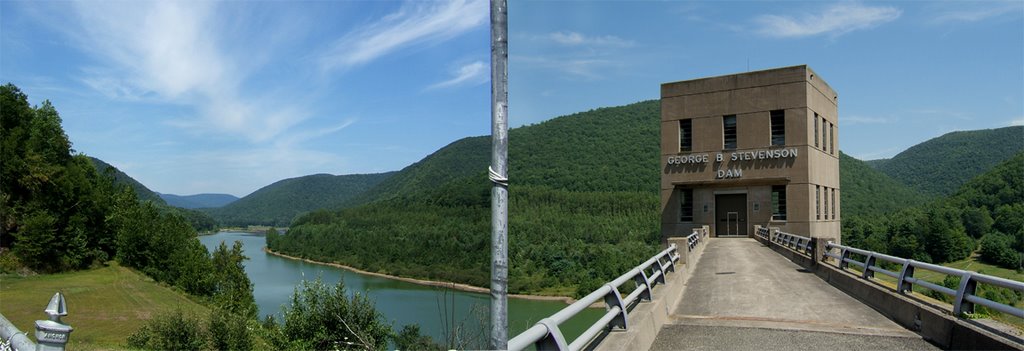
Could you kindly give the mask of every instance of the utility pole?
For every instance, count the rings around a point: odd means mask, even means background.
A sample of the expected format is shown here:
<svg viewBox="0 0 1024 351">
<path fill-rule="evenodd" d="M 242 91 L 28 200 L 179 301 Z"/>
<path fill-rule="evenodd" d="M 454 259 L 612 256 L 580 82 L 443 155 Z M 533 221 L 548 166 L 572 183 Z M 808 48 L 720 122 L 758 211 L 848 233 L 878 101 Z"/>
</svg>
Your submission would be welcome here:
<svg viewBox="0 0 1024 351">
<path fill-rule="evenodd" d="M 508 338 L 507 299 L 508 267 L 508 185 L 507 170 L 508 131 L 507 112 L 508 99 L 507 92 L 507 63 L 508 59 L 507 40 L 507 0 L 490 0 L 491 44 L 492 156 L 489 177 L 493 184 L 491 193 L 492 225 L 491 298 L 491 333 L 490 348 L 497 350 L 506 350 Z"/>
</svg>

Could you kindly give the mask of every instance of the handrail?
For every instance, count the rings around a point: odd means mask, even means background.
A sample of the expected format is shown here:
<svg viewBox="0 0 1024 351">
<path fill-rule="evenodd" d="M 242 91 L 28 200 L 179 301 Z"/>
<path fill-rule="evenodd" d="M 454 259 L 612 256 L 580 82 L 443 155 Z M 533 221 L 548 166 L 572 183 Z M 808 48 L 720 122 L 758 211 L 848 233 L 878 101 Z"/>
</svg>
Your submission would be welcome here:
<svg viewBox="0 0 1024 351">
<path fill-rule="evenodd" d="M 666 284 L 666 271 L 674 271 L 674 263 L 680 259 L 677 246 L 673 243 L 669 247 L 615 279 L 549 317 L 541 320 L 536 324 L 508 341 L 508 349 L 515 351 L 522 350 L 533 344 L 539 349 L 551 349 L 575 351 L 585 348 L 603 329 L 618 327 L 627 330 L 628 307 L 644 299 L 650 301 L 652 289 L 659 283 Z M 606 303 L 606 313 L 578 337 L 568 344 L 559 326 L 591 305 L 602 300 Z M 636 289 L 623 299 L 619 291 L 620 286 L 631 280 L 636 283 Z M 690 238 L 696 235 L 698 243 L 701 235 L 696 230 L 686 238 L 690 243 Z M 650 268 L 652 275 L 646 272 Z"/>
<path fill-rule="evenodd" d="M 775 235 L 774 235 L 770 241 L 782 246 L 790 248 L 808 255 L 813 255 L 814 249 L 814 242 L 813 238 L 788 233 L 775 230 Z"/>
<path fill-rule="evenodd" d="M 758 227 L 754 234 L 758 236 L 758 237 L 766 241 L 770 241 L 771 233 L 769 228 L 767 227 Z"/>
<path fill-rule="evenodd" d="M 978 282 L 990 285 L 1006 288 L 1020 292 L 1024 292 L 1024 282 L 1020 282 L 964 270 L 957 269 L 888 255 L 875 252 L 828 242 L 822 260 L 827 257 L 836 258 L 839 269 L 846 269 L 850 263 L 864 268 L 861 275 L 863 279 L 874 279 L 874 273 L 881 273 L 897 279 L 895 291 L 902 294 L 912 290 L 914 284 L 954 297 L 953 313 L 958 316 L 964 313 L 974 313 L 975 303 L 1008 314 L 1018 316 L 1024 316 L 1024 309 L 992 301 L 975 294 Z M 958 289 L 954 290 L 922 279 L 913 277 L 915 269 L 923 269 L 947 275 L 960 277 L 960 283 Z M 877 260 L 887 261 L 901 266 L 901 270 L 897 272 L 884 269 L 876 264 Z M 864 261 L 858 261 L 852 258 L 850 254 L 857 254 L 865 257 Z M 839 254 L 832 253 L 833 249 L 841 250 Z"/>
</svg>

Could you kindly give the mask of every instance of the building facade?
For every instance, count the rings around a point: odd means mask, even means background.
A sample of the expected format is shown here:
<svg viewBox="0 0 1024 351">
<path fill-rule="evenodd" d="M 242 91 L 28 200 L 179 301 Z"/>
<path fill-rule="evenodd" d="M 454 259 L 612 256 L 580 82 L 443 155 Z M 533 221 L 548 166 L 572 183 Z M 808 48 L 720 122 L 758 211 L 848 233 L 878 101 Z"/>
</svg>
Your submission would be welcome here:
<svg viewBox="0 0 1024 351">
<path fill-rule="evenodd" d="M 800 235 L 840 239 L 840 195 L 837 93 L 809 67 L 804 65 L 661 84 L 661 200 L 663 237 L 686 236 L 695 227 L 709 225 L 713 236 L 752 237 L 754 224 L 778 227 L 783 231 Z"/>
</svg>

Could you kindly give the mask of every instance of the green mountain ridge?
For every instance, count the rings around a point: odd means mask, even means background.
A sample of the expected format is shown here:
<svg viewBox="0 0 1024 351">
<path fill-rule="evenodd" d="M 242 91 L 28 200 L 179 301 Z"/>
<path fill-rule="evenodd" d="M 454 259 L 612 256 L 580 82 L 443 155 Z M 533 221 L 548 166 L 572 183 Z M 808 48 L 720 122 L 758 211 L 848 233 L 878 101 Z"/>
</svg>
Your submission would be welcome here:
<svg viewBox="0 0 1024 351">
<path fill-rule="evenodd" d="M 209 208 L 215 208 L 224 206 L 240 199 L 234 195 L 226 194 L 218 194 L 208 193 L 189 195 L 181 195 L 158 193 L 159 196 L 172 206 L 190 209 Z"/>
<path fill-rule="evenodd" d="M 341 175 L 317 174 L 293 178 L 285 179 L 266 186 L 238 200 L 219 208 L 205 208 L 201 210 L 216 219 L 221 225 L 230 226 L 258 225 L 281 226 L 288 226 L 296 216 L 314 210 L 340 207 L 354 197 L 392 176 L 395 172 L 386 173 Z"/>
<path fill-rule="evenodd" d="M 510 269 L 510 292 L 568 295 L 588 291 L 601 281 L 611 278 L 657 249 L 660 236 L 658 196 L 660 140 L 660 104 L 656 99 L 623 106 L 602 108 L 555 118 L 538 124 L 509 130 L 510 227 L 509 252 L 513 265 Z M 447 280 L 484 286 L 489 266 L 485 253 L 489 240 L 489 182 L 486 175 L 490 148 L 488 136 L 459 139 L 347 202 L 348 208 L 314 212 L 297 218 L 286 235 L 267 238 L 270 249 L 317 260 L 338 262 L 372 271 L 421 278 Z M 865 162 L 841 153 L 843 218 L 875 216 L 927 203 L 931 198 L 877 170 Z M 451 252 L 461 252 L 456 259 Z"/>
<path fill-rule="evenodd" d="M 873 160 L 867 163 L 900 182 L 928 195 L 950 195 L 975 176 L 983 173 L 1024 149 L 1024 126 L 1012 126 L 1002 128 L 951 132 L 915 145 L 889 159 Z"/>
<path fill-rule="evenodd" d="M 88 157 L 89 159 L 100 174 L 109 174 L 114 177 L 115 182 L 126 184 L 132 188 L 139 200 L 146 201 L 150 201 L 162 205 L 167 205 L 167 203 L 158 193 L 153 191 L 144 185 L 117 168 L 95 157 Z"/>
</svg>

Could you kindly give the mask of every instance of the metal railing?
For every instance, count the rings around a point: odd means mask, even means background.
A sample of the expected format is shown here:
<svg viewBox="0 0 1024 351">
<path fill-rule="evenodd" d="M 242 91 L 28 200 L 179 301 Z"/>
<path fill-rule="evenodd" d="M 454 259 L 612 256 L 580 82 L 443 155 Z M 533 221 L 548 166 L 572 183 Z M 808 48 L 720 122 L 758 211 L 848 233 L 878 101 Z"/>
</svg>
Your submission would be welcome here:
<svg viewBox="0 0 1024 351">
<path fill-rule="evenodd" d="M 533 326 L 508 341 L 508 349 L 515 351 L 522 350 L 534 344 L 538 350 L 548 350 L 552 349 L 576 351 L 585 348 L 602 330 L 618 327 L 627 330 L 628 308 L 643 299 L 650 301 L 652 297 L 652 288 L 659 283 L 666 284 L 666 271 L 675 271 L 674 263 L 678 261 L 677 246 L 673 244 L 646 261 L 598 289 L 549 317 L 541 320 Z M 606 305 L 606 313 L 595 323 L 569 344 L 560 330 L 560 325 L 595 303 L 603 300 Z M 635 282 L 637 288 L 623 298 L 619 291 L 619 287 L 629 281 Z M 692 235 L 699 234 L 695 231 Z M 652 273 L 648 274 L 648 268 Z"/>
<path fill-rule="evenodd" d="M 799 252 L 809 255 L 814 255 L 814 240 L 811 238 L 779 231 L 775 231 L 774 235 L 772 236 L 771 241 L 781 246 L 787 247 Z"/>
<path fill-rule="evenodd" d="M 763 240 L 770 242 L 771 240 L 771 230 L 767 227 L 758 227 L 756 231 L 755 230 L 755 235 Z"/>
<path fill-rule="evenodd" d="M 1016 316 L 1024 316 L 1024 309 L 1000 303 L 975 295 L 978 282 L 999 287 L 1006 288 L 1020 292 L 1024 292 L 1024 282 L 1020 282 L 982 274 L 883 254 L 828 242 L 822 260 L 826 257 L 836 258 L 839 269 L 846 269 L 851 263 L 862 268 L 862 279 L 873 279 L 875 273 L 880 273 L 896 279 L 896 291 L 902 294 L 912 290 L 914 283 L 931 290 L 953 297 L 953 313 L 959 317 L 962 313 L 973 313 L 975 304 L 984 306 L 1005 313 Z M 915 269 L 922 269 L 960 278 L 959 286 L 956 290 L 914 277 Z M 877 264 L 878 259 L 901 266 L 900 272 L 886 270 Z M 852 258 L 852 254 L 864 256 L 864 261 L 859 261 Z M 840 254 L 833 253 L 832 249 L 838 249 Z"/>
<path fill-rule="evenodd" d="M 701 235 L 697 232 L 696 231 L 688 236 L 687 235 L 688 251 L 693 251 L 696 246 L 701 242 Z"/>
<path fill-rule="evenodd" d="M 60 318 L 67 315 L 66 303 L 63 295 L 59 291 L 51 299 L 44 311 L 49 320 L 36 320 L 35 325 L 35 337 L 39 344 L 34 343 L 29 337 L 27 333 L 21 331 L 2 315 L 0 315 L 0 345 L 0 351 L 14 350 L 19 351 L 56 351 L 64 349 L 73 328 L 63 323 Z"/>
</svg>

